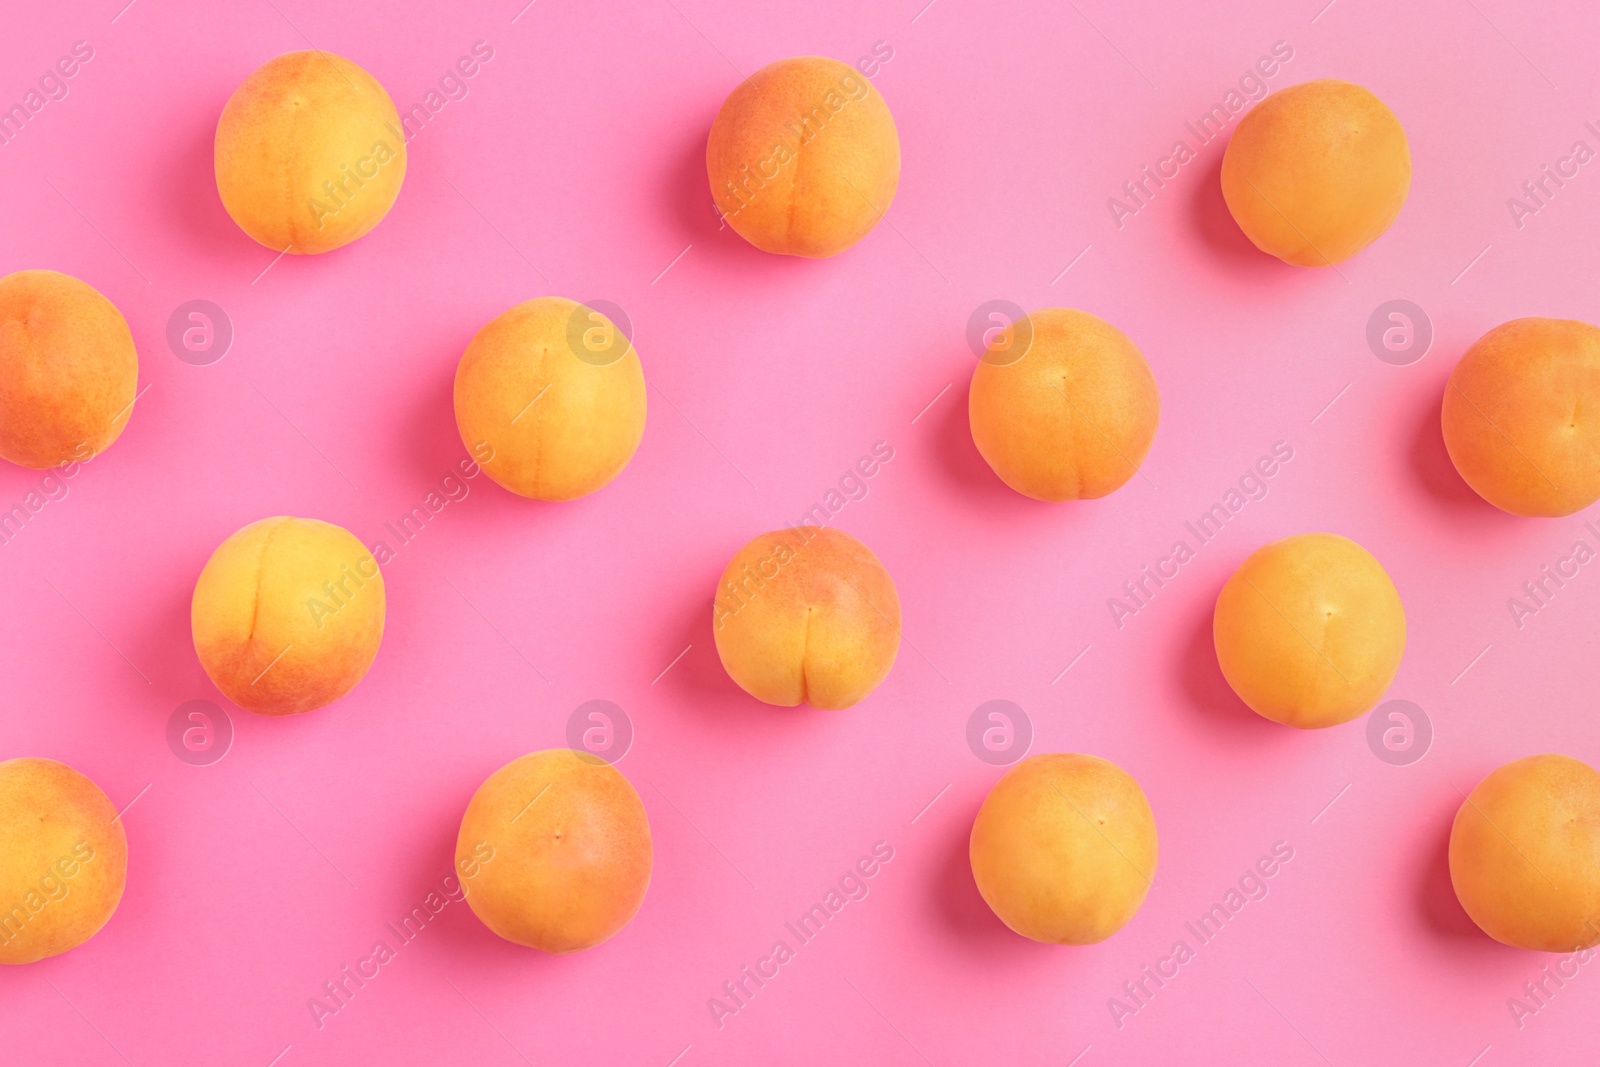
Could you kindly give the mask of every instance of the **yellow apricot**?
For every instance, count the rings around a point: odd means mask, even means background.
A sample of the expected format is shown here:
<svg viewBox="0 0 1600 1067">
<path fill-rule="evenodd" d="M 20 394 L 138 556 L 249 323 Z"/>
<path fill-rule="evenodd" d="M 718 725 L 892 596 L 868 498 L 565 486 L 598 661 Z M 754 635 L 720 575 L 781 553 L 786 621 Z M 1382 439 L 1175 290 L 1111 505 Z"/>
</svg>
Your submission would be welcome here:
<svg viewBox="0 0 1600 1067">
<path fill-rule="evenodd" d="M 1225 583 L 1216 601 L 1213 622 L 1214 644 L 1222 673 L 1243 702 L 1265 718 L 1299 728 L 1321 728 L 1345 722 L 1372 708 L 1395 677 L 1405 648 L 1405 613 L 1398 593 L 1383 566 L 1358 543 L 1331 533 L 1306 533 L 1271 542 L 1252 553 Z"/>
<path fill-rule="evenodd" d="M 623 774 L 610 764 L 569 749 L 551 749 L 525 755 L 496 770 L 475 792 L 462 818 L 456 848 L 457 865 L 470 907 L 491 931 L 508 941 L 554 953 L 586 949 L 607 940 L 633 919 L 645 899 L 653 863 L 653 847 L 647 814 L 637 792 Z"/>
<path fill-rule="evenodd" d="M 135 399 L 138 359 L 130 329 L 120 311 L 96 289 L 71 276 L 45 270 L 27 270 L 0 277 L 0 458 L 27 467 L 41 469 L 92 459 L 115 441 L 125 427 Z"/>
<path fill-rule="evenodd" d="M 454 388 L 455 415 L 461 439 L 493 481 L 522 496 L 555 501 L 579 498 L 607 484 L 628 464 L 643 437 L 647 405 L 646 386 L 638 354 L 627 335 L 601 312 L 562 297 L 541 297 L 516 305 L 484 326 L 471 341 L 458 364 Z"/>
<path fill-rule="evenodd" d="M 1479 927 L 1496 940 L 1517 947 L 1550 952 L 1572 952 L 1600 943 L 1600 773 L 1585 763 L 1566 755 L 1546 754 L 1516 759 L 1494 770 L 1476 786 L 1457 811 L 1449 840 L 1449 864 L 1452 883 L 1462 907 Z"/>
<path fill-rule="evenodd" d="M 1323 79 L 1296 84 L 1269 95 L 1240 121 L 1225 150 L 1221 173 L 1222 191 L 1232 216 L 1256 247 L 1288 263 L 1303 266 L 1330 266 L 1349 259 L 1385 232 L 1398 215 L 1408 195 L 1412 164 L 1404 130 L 1395 114 L 1368 89 L 1338 79 Z"/>
<path fill-rule="evenodd" d="M 1118 329 L 1093 315 L 1077 310 L 1050 308 L 1032 312 L 997 335 L 973 373 L 969 395 L 969 423 L 975 445 L 997 475 L 1014 490 L 1036 499 L 1055 501 L 1103 497 L 1132 479 L 1151 447 L 1159 421 L 1160 397 L 1154 376 L 1138 348 Z"/>
<path fill-rule="evenodd" d="M 1600 328 L 1582 321 L 1531 317 L 1508 321 L 1493 328 L 1469 348 L 1450 375 L 1442 406 L 1442 432 L 1451 459 L 1464 480 L 1490 504 L 1517 515 L 1559 517 L 1583 510 L 1600 498 L 1600 424 L 1592 416 L 1600 410 Z"/>
<path fill-rule="evenodd" d="M 979 891 L 994 913 L 1013 931 L 1039 942 L 1080 945 L 1103 941 L 1129 922 L 1143 904 L 1156 869 L 1158 848 L 1155 821 L 1146 796 L 1136 780 L 1116 764 L 1091 755 L 1054 753 L 1029 756 L 1010 769 L 989 792 L 974 822 L 969 841 L 969 860 Z"/>
<path fill-rule="evenodd" d="M 385 586 L 377 564 L 362 543 L 344 528 L 318 520 L 279 516 L 248 524 L 225 540 L 210 557 L 196 583 L 191 606 L 192 637 L 201 664 L 219 691 L 239 706 L 261 714 L 284 715 L 314 710 L 345 695 L 367 674 L 381 643 L 386 613 Z"/>
<path fill-rule="evenodd" d="M 125 888 L 127 864 L 127 838 L 114 806 L 94 782 L 69 766 L 49 759 L 21 758 L 0 762 L 0 963 L 22 964 L 57 955 L 84 943 L 105 925 L 117 908 Z"/>
<path fill-rule="evenodd" d="M 888 675 L 898 651 L 901 623 L 900 602 L 891 576 L 871 550 L 850 535 L 831 528 L 805 526 L 759 534 L 736 553 L 720 579 L 713 612 L 714 640 L 723 666 L 734 681 L 758 700 L 778 706 L 808 705 L 829 710 L 845 709 L 863 699 Z"/>
<path fill-rule="evenodd" d="M 900 172 L 899 142 L 893 116 L 868 79 L 848 64 L 824 57 L 795 57 L 774 62 L 749 77 L 728 95 L 713 123 L 706 150 L 707 171 L 716 206 L 736 232 L 763 251 L 814 258 L 833 256 L 857 242 L 877 224 L 895 196 Z"/>
<path fill-rule="evenodd" d="M 346 245 L 370 231 L 385 217 L 399 194 L 407 166 L 405 138 L 396 108 L 381 84 L 359 65 L 326 51 L 310 50 L 281 54 L 256 69 L 232 94 L 219 118 L 214 145 L 214 166 L 219 194 L 229 215 L 251 238 L 275 251 L 298 254 L 321 253 Z"/>
</svg>

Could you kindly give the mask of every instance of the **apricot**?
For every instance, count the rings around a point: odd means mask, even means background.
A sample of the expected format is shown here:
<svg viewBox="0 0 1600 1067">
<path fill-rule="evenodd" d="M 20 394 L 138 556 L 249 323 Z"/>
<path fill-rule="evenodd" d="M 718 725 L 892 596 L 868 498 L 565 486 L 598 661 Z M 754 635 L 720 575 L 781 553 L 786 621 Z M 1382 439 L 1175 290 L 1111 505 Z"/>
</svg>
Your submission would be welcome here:
<svg viewBox="0 0 1600 1067">
<path fill-rule="evenodd" d="M 1407 197 L 1411 178 L 1411 160 L 1405 132 L 1395 114 L 1368 89 L 1339 79 L 1323 79 L 1296 84 L 1269 95 L 1240 121 L 1225 150 L 1221 171 L 1222 192 L 1233 218 L 1257 248 L 1295 266 L 1330 266 L 1349 259 L 1383 234 L 1396 219 Z"/>
<path fill-rule="evenodd" d="M 1254 551 L 1227 580 L 1217 598 L 1213 620 L 1214 645 L 1223 675 L 1243 702 L 1263 717 L 1302 729 L 1332 726 L 1351 720 L 1373 707 L 1396 675 L 1407 639 L 1404 609 L 1397 590 L 1381 564 L 1355 541 L 1330 533 L 1306 533 L 1272 542 Z"/>
<path fill-rule="evenodd" d="M 1082 945 L 1101 942 L 1126 925 L 1142 906 L 1156 869 L 1158 847 L 1154 816 L 1139 782 L 1114 763 L 1091 755 L 1056 753 L 1029 756 L 1012 767 L 988 793 L 973 824 L 968 853 L 978 890 L 998 918 L 1018 934 L 1044 943 Z"/>
<path fill-rule="evenodd" d="M 638 354 L 626 334 L 600 312 L 562 297 L 542 297 L 518 304 L 486 324 L 472 339 L 458 364 L 454 387 L 454 408 L 461 438 L 493 481 L 522 496 L 558 502 L 581 497 L 609 483 L 629 463 L 643 436 L 647 407 L 646 386 Z"/>
<path fill-rule="evenodd" d="M 496 770 L 476 791 L 463 816 L 455 849 L 469 906 L 491 931 L 509 941 L 556 954 L 593 947 L 614 935 L 635 917 L 647 891 L 653 863 L 653 846 L 647 814 L 637 792 L 624 775 L 605 761 L 570 749 L 550 749 L 525 755 Z"/>
<path fill-rule="evenodd" d="M 1600 498 L 1600 424 L 1589 417 L 1600 409 L 1600 328 L 1582 321 L 1531 317 L 1512 320 L 1494 327 L 1467 350 L 1450 376 L 1442 406 L 1442 432 L 1451 459 L 1464 480 L 1488 502 L 1514 515 L 1562 517 L 1586 508 Z"/>
<path fill-rule="evenodd" d="M 896 586 L 878 558 L 861 541 L 833 528 L 804 526 L 763 533 L 736 552 L 721 577 L 713 607 L 714 640 L 725 671 L 746 692 L 767 704 L 838 710 L 852 706 L 873 690 L 890 672 L 900 643 L 901 615 Z"/>
<path fill-rule="evenodd" d="M 836 255 L 866 236 L 888 209 L 896 192 L 900 170 L 900 148 L 894 120 L 883 98 L 855 68 L 834 59 L 811 56 L 779 60 L 752 74 L 727 96 L 712 125 L 706 149 L 707 172 L 716 206 L 731 227 L 754 246 L 771 253 L 820 258 Z"/>
<path fill-rule="evenodd" d="M 192 632 L 197 655 L 208 676 L 227 698 L 245 709 L 268 715 L 296 714 L 321 707 L 345 695 L 365 676 L 378 651 L 384 628 L 386 605 L 383 576 L 367 548 L 346 529 L 318 520 L 281 516 L 252 522 L 229 537 L 214 551 L 196 582 L 191 609 Z"/>
<path fill-rule="evenodd" d="M 65 764 L 44 758 L 19 758 L 0 762 L 0 963 L 23 964 L 63 953 L 87 941 L 106 924 L 118 906 L 126 884 L 127 840 L 114 806 L 93 781 Z"/>
<path fill-rule="evenodd" d="M 968 401 L 970 432 L 981 455 L 1008 487 L 1035 499 L 1053 501 L 1103 497 L 1123 485 L 1138 471 L 1152 444 L 1159 419 L 1160 399 L 1154 376 L 1138 348 L 1117 328 L 1090 314 L 1072 309 L 1050 308 L 1032 312 L 998 334 L 973 372 Z"/>
<path fill-rule="evenodd" d="M 310 50 L 281 54 L 256 69 L 234 92 L 222 111 L 215 135 L 214 166 L 218 190 L 226 211 L 251 238 L 277 252 L 312 254 L 339 248 L 368 233 L 385 217 L 399 194 L 407 166 L 405 138 L 395 105 L 380 83 L 359 65 L 329 52 Z"/>
<path fill-rule="evenodd" d="M 46 270 L 27 270 L 0 277 L 0 458 L 36 470 L 91 459 L 115 441 L 125 427 L 135 399 L 138 359 L 130 329 L 120 311 L 96 289 L 72 276 Z"/>
<path fill-rule="evenodd" d="M 1600 773 L 1585 763 L 1566 755 L 1546 754 L 1516 759 L 1494 770 L 1475 787 L 1456 813 L 1449 840 L 1449 867 L 1455 892 L 1464 910 L 1485 933 L 1506 945 L 1549 952 L 1571 952 L 1600 944 Z"/>
</svg>

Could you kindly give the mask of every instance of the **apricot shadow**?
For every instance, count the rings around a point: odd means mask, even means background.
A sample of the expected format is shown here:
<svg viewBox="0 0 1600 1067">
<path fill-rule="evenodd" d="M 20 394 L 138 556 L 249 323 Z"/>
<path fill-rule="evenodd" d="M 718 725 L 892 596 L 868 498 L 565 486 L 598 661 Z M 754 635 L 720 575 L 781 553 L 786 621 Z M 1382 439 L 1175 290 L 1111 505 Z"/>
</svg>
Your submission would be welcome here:
<svg viewBox="0 0 1600 1067">
<path fill-rule="evenodd" d="M 1211 607 L 1217 598 L 1215 592 L 1204 601 L 1208 610 L 1198 613 L 1178 663 L 1178 681 L 1186 702 L 1200 711 L 1209 724 L 1238 738 L 1260 743 L 1271 741 L 1278 732 L 1292 730 L 1258 715 L 1239 698 L 1227 681 L 1218 664 L 1213 636 Z"/>
</svg>

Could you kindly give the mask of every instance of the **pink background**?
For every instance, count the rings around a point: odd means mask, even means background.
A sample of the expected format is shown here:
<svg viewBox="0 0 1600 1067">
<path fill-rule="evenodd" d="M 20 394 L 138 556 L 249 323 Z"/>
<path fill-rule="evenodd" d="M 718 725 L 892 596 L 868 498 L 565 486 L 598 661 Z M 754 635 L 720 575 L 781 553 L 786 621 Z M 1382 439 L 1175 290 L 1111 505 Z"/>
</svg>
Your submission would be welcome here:
<svg viewBox="0 0 1600 1067">
<path fill-rule="evenodd" d="M 1495 512 L 1450 467 L 1436 425 L 1443 381 L 1466 344 L 1499 321 L 1531 313 L 1600 319 L 1600 163 L 1591 163 L 1519 229 L 1505 202 L 1600 119 L 1595 18 L 1555 0 L 1291 3 L 875 3 L 735 4 L 712 0 L 363 2 L 76 0 L 14 6 L 0 41 L 0 101 L 10 104 L 79 39 L 95 56 L 0 154 L 0 272 L 46 266 L 89 280 L 124 310 L 139 345 L 142 397 L 122 438 L 0 550 L 0 756 L 53 756 L 89 774 L 126 813 L 130 871 L 122 906 L 97 938 L 60 958 L 0 971 L 7 1061 L 100 1064 L 1080 1064 L 1192 1062 L 1495 1064 L 1592 1062 L 1600 978 L 1587 966 L 1519 1029 L 1506 1002 L 1555 958 L 1511 950 L 1478 933 L 1452 898 L 1444 849 L 1460 794 L 1501 761 L 1549 750 L 1600 760 L 1592 681 L 1600 573 L 1592 563 L 1519 630 L 1506 601 L 1586 534 L 1581 518 L 1534 522 Z M 614 301 L 629 313 L 651 390 L 648 431 L 633 464 L 604 492 L 559 507 L 524 501 L 479 478 L 387 566 L 389 626 L 374 670 L 344 702 L 289 721 L 229 709 L 238 735 L 221 763 L 193 768 L 167 749 L 167 717 L 188 699 L 221 701 L 191 651 L 188 597 L 207 554 L 236 527 L 271 514 L 315 515 L 375 542 L 463 456 L 449 405 L 454 363 L 477 327 L 512 304 L 545 293 Z M 620 765 L 644 798 L 657 847 L 653 883 L 637 921 L 599 949 L 559 959 L 501 942 L 456 903 L 319 1030 L 306 1003 L 446 875 L 460 812 L 480 780 L 515 755 L 564 743 L 568 713 L 596 697 L 625 707 L 637 737 Z M 1251 248 L 1225 213 L 1217 139 L 1119 230 L 1105 204 L 1281 40 L 1294 49 L 1271 86 L 1336 75 L 1373 88 L 1405 122 L 1415 161 L 1411 198 L 1392 231 L 1337 272 L 1288 268 Z M 315 44 L 362 63 L 406 109 L 480 39 L 495 56 L 415 139 L 399 204 L 376 232 L 335 254 L 273 261 L 224 215 L 210 170 L 213 124 L 233 87 L 271 55 Z M 1227 574 L 1259 543 L 1306 529 L 1354 536 L 1389 568 L 1407 604 L 1411 641 L 1391 695 L 1423 706 L 1438 734 L 1423 761 L 1396 768 L 1369 752 L 1362 723 L 1302 734 L 1257 719 L 1225 688 L 1208 641 L 1211 603 Z M 1006 931 L 978 897 L 964 856 L 970 819 L 999 772 L 967 749 L 967 716 L 989 699 L 1015 700 L 1033 721 L 1033 751 L 1078 750 L 1113 758 L 1143 782 L 1161 829 L 1161 866 L 1144 910 L 1110 942 L 1079 950 L 1033 944 Z M 701 161 L 710 118 L 742 75 L 789 54 L 861 58 L 882 40 L 894 53 L 875 78 L 901 129 L 904 177 L 886 223 L 846 254 L 820 262 L 765 256 L 717 225 Z M 1047 506 L 1006 490 L 977 456 L 966 428 L 967 316 L 993 298 L 1088 309 L 1125 329 L 1155 368 L 1165 409 L 1143 476 L 1100 502 Z M 895 456 L 833 521 L 880 554 L 904 601 L 905 642 L 889 680 L 851 712 L 772 709 L 745 697 L 720 670 L 709 630 L 712 588 L 728 556 L 753 534 L 797 519 L 881 440 Z M 1280 439 L 1295 458 L 1120 631 L 1106 603 Z M 718 1028 L 706 1004 L 879 840 L 895 859 L 743 1009 Z M 1108 1005 L 1277 842 L 1295 858 L 1120 1029 Z M 1367 316 L 1394 297 L 1424 306 L 1437 336 L 1420 363 L 1390 367 L 1366 347 Z M 197 297 L 225 307 L 237 338 L 214 366 L 180 363 L 164 341 L 168 315 Z M 40 475 L 4 466 L 0 505 L 21 501 Z"/>
</svg>

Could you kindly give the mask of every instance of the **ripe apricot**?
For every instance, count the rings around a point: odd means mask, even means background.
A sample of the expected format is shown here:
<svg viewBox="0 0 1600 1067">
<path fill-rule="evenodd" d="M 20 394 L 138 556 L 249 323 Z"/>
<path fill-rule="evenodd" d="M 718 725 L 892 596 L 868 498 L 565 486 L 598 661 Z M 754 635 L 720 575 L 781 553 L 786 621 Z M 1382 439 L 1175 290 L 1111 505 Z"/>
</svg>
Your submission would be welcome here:
<svg viewBox="0 0 1600 1067">
<path fill-rule="evenodd" d="M 1449 841 L 1449 865 L 1453 887 L 1463 908 L 1478 926 L 1496 940 L 1517 947 L 1550 952 L 1569 952 L 1600 944 L 1600 773 L 1585 763 L 1566 755 L 1546 754 L 1516 759 L 1494 770 L 1473 789 L 1456 814 Z"/>
<path fill-rule="evenodd" d="M 1412 163 L 1405 133 L 1397 117 L 1377 96 L 1361 86 L 1334 78 L 1300 83 L 1270 94 L 1240 121 L 1225 151 L 1221 171 L 1222 191 L 1232 216 L 1256 247 L 1288 263 L 1303 266 L 1330 266 L 1349 259 L 1386 231 L 1398 215 L 1408 195 Z"/>
<path fill-rule="evenodd" d="M 1500 509 L 1523 516 L 1560 517 L 1585 509 L 1600 498 L 1600 423 L 1591 416 L 1600 410 L 1600 328 L 1582 321 L 1531 317 L 1501 323 L 1468 348 L 1450 376 L 1442 405 L 1441 424 L 1446 447 L 1458 472 L 1480 496 Z"/>
<path fill-rule="evenodd" d="M 117 908 L 125 888 L 127 864 L 127 838 L 114 806 L 94 782 L 69 766 L 50 759 L 20 758 L 0 762 L 0 963 L 21 964 L 63 953 L 85 942 L 105 925 Z"/>
<path fill-rule="evenodd" d="M 381 644 L 386 612 L 385 586 L 378 565 L 364 545 L 345 529 L 319 520 L 281 516 L 250 523 L 226 539 L 209 558 L 196 583 L 191 606 L 192 637 L 201 665 L 222 694 L 239 706 L 262 714 L 283 715 L 315 710 L 345 695 L 367 674 Z"/>
<path fill-rule="evenodd" d="M 551 749 L 525 755 L 496 770 L 475 792 L 462 818 L 456 847 L 457 869 L 477 872 L 463 881 L 469 905 L 489 929 L 506 940 L 556 954 L 588 948 L 609 939 L 636 916 L 648 888 L 653 862 L 652 840 L 645 808 L 629 780 L 611 764 L 569 749 Z"/>
<path fill-rule="evenodd" d="M 1407 635 L 1404 610 L 1398 593 L 1383 566 L 1358 543 L 1331 533 L 1306 533 L 1271 542 L 1252 553 L 1225 583 L 1216 601 L 1213 622 L 1214 643 L 1221 671 L 1242 701 L 1263 717 L 1299 728 L 1320 728 L 1344 723 L 1373 707 L 1396 675 Z"/>
<path fill-rule="evenodd" d="M 805 526 L 759 534 L 736 553 L 720 578 L 713 613 L 714 640 L 723 666 L 734 681 L 758 700 L 781 706 L 809 705 L 828 710 L 844 709 L 863 699 L 888 675 L 900 642 L 901 609 L 894 583 L 878 558 L 860 541 L 834 528 Z"/>
<path fill-rule="evenodd" d="M 1116 764 L 1092 755 L 1055 753 L 1029 756 L 1010 769 L 989 792 L 974 822 L 969 841 L 969 859 L 979 891 L 994 913 L 1013 931 L 1039 942 L 1079 945 L 1101 942 L 1126 925 L 1142 906 L 1156 869 L 1158 848 L 1155 821 L 1146 796 L 1136 780 Z"/>
<path fill-rule="evenodd" d="M 404 132 L 392 99 L 374 77 L 352 61 L 319 49 L 280 54 L 255 70 L 233 93 L 219 118 L 214 143 L 214 168 L 219 193 L 226 211 L 249 236 L 274 251 L 304 254 L 325 252 L 350 243 L 373 229 L 393 206 L 405 177 L 407 158 Z"/>
<path fill-rule="evenodd" d="M 750 76 L 729 94 L 713 122 L 706 150 L 707 171 L 716 206 L 734 230 L 752 244 L 767 252 L 817 258 L 835 255 L 859 241 L 887 211 L 896 191 L 901 167 L 897 129 L 887 105 L 865 77 L 848 64 L 824 57 L 800 57 L 776 61 Z"/>
<path fill-rule="evenodd" d="M 521 496 L 556 501 L 578 498 L 606 485 L 628 464 L 643 437 L 647 406 L 646 385 L 638 355 L 627 335 L 599 311 L 561 297 L 543 297 L 520 303 L 489 322 L 475 335 L 459 361 L 454 386 L 454 406 L 460 437 L 473 456 L 486 455 L 480 466 L 497 483 Z"/>
<path fill-rule="evenodd" d="M 132 335 L 122 313 L 96 289 L 71 276 L 46 270 L 27 270 L 0 277 L 0 458 L 36 470 L 92 459 L 115 441 L 125 427 L 135 401 L 138 360 Z"/>
<path fill-rule="evenodd" d="M 1154 376 L 1138 348 L 1117 328 L 1090 314 L 1077 310 L 1050 308 L 1035 311 L 998 333 L 973 373 L 969 395 L 969 425 L 979 453 L 1007 485 L 1024 495 L 1048 501 L 1103 497 L 1125 484 L 1139 469 L 1153 442 L 1160 414 L 1160 396 Z"/>
</svg>

